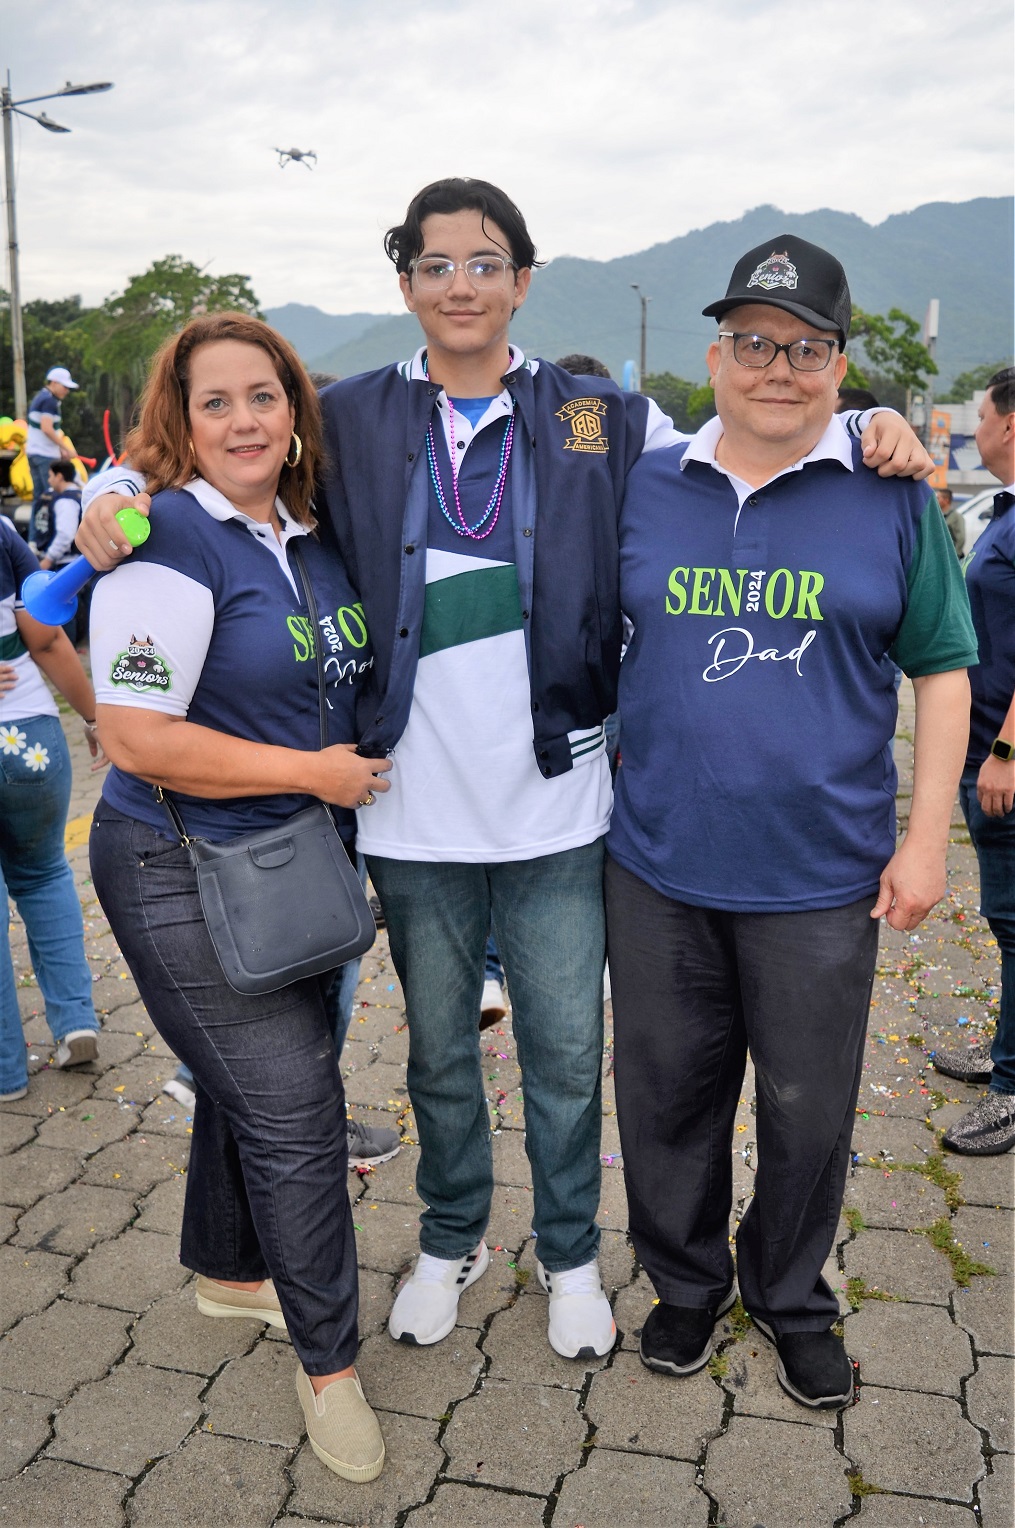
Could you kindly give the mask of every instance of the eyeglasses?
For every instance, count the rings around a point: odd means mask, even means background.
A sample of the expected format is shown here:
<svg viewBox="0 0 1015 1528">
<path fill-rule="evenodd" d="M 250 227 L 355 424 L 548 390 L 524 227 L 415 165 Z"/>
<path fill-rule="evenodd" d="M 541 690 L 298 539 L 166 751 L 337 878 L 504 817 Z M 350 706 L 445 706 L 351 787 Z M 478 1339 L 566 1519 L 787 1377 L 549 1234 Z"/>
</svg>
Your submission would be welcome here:
<svg viewBox="0 0 1015 1528">
<path fill-rule="evenodd" d="M 439 257 L 425 257 L 412 260 L 409 264 L 409 270 L 423 290 L 444 290 L 451 286 L 458 270 L 464 270 L 468 280 L 474 288 L 493 291 L 504 286 L 508 268 L 518 269 L 514 260 L 494 255 L 483 255 L 458 263 Z"/>
<path fill-rule="evenodd" d="M 798 371 L 817 372 L 826 369 L 834 352 L 838 347 L 838 341 L 814 338 L 798 340 L 789 344 L 778 344 L 770 339 L 756 334 L 719 331 L 719 338 L 732 338 L 734 359 L 743 366 L 754 369 L 763 369 L 772 364 L 780 352 L 785 352 L 790 366 Z"/>
</svg>

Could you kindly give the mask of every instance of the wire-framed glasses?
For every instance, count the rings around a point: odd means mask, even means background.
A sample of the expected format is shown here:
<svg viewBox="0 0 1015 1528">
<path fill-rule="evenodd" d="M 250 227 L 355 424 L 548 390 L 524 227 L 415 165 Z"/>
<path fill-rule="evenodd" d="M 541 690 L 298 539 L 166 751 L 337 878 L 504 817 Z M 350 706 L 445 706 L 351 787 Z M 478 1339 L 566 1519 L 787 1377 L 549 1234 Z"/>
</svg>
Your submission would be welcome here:
<svg viewBox="0 0 1015 1528">
<path fill-rule="evenodd" d="M 464 262 L 456 262 L 440 256 L 420 257 L 410 262 L 409 269 L 422 289 L 436 291 L 450 287 L 458 270 L 464 270 L 468 280 L 475 289 L 494 290 L 503 287 L 509 267 L 517 269 L 515 261 L 493 254 L 473 257 Z"/>
<path fill-rule="evenodd" d="M 754 369 L 762 369 L 772 364 L 780 351 L 785 352 L 790 365 L 795 370 L 810 372 L 822 371 L 827 368 L 833 353 L 838 347 L 838 341 L 815 338 L 806 338 L 787 344 L 780 344 L 762 335 L 719 330 L 719 338 L 732 338 L 734 359 L 741 365 Z"/>
</svg>

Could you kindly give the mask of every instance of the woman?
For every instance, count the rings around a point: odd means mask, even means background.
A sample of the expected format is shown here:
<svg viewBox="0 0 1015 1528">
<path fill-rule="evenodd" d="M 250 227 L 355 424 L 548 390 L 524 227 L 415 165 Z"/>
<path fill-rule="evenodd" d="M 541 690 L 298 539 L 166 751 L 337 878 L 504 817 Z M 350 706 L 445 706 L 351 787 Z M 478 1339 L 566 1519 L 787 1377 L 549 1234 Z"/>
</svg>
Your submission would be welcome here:
<svg viewBox="0 0 1015 1528">
<path fill-rule="evenodd" d="M 202 915 L 192 867 L 151 787 L 167 788 L 188 831 L 216 842 L 279 823 L 317 798 L 334 805 L 342 836 L 353 837 L 352 808 L 387 790 L 385 760 L 360 758 L 348 741 L 320 749 L 315 635 L 325 644 L 331 737 L 350 738 L 359 679 L 372 662 L 369 640 L 339 556 L 316 538 L 311 496 L 321 449 L 317 397 L 292 347 L 259 320 L 228 312 L 196 318 L 157 353 L 127 450 L 153 495 L 150 538 L 134 560 L 98 582 L 93 599 L 91 639 L 101 735 L 113 766 L 93 822 L 90 857 L 96 890 L 156 1028 L 194 1075 L 196 1100 L 180 1259 L 198 1272 L 198 1306 L 208 1315 L 254 1314 L 288 1328 L 300 1362 L 296 1383 L 313 1449 L 328 1467 L 350 1480 L 373 1480 L 383 1467 L 384 1443 L 352 1366 L 357 1346 L 357 1257 L 345 1181 L 347 1154 L 344 1093 L 321 996 L 331 978 L 302 980 L 266 996 L 240 996 L 226 983 Z M 312 632 L 291 561 L 292 543 L 298 541 L 320 612 L 320 633 Z"/>
<path fill-rule="evenodd" d="M 18 603 L 23 580 L 39 565 L 8 519 L 0 518 L 0 715 L 0 911 L 3 915 L 3 935 L 0 941 L 0 1103 L 25 1097 L 28 1089 L 27 1061 L 8 935 L 7 896 L 11 895 L 25 924 L 32 961 L 45 1004 L 47 1022 L 57 1043 L 52 1064 L 61 1068 L 95 1060 L 99 1027 L 92 998 L 92 978 L 84 953 L 82 912 L 64 848 L 64 834 L 72 780 L 71 761 L 55 701 L 41 676 L 45 675 L 85 721 L 90 752 L 99 760 L 93 689 L 64 631 L 36 622 Z"/>
</svg>

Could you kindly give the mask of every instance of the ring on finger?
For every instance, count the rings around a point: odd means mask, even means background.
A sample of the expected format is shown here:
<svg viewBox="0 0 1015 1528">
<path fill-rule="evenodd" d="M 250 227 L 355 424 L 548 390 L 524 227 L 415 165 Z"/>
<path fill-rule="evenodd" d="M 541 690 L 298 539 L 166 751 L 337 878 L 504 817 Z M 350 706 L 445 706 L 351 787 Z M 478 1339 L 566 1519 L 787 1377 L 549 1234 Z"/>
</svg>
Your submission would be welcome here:
<svg viewBox="0 0 1015 1528">
<path fill-rule="evenodd" d="M 117 542 L 110 538 L 109 543 L 110 547 L 116 552 L 119 548 Z"/>
<path fill-rule="evenodd" d="M 367 795 L 358 804 L 362 807 L 367 807 L 375 803 L 376 797 L 372 791 L 368 791 Z"/>
</svg>

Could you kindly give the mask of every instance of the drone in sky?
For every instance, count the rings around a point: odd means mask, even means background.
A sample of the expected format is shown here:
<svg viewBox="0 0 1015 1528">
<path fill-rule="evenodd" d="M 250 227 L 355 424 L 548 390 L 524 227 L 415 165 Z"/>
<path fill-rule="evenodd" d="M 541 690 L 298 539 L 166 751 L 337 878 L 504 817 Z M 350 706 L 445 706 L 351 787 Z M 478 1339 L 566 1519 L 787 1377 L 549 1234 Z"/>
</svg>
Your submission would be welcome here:
<svg viewBox="0 0 1015 1528">
<path fill-rule="evenodd" d="M 294 147 L 286 150 L 275 148 L 274 151 L 279 155 L 279 166 L 283 167 L 290 162 L 303 163 L 309 171 L 314 166 L 307 161 L 313 161 L 315 165 L 317 157 L 315 152 L 311 150 L 302 150 Z"/>
</svg>

